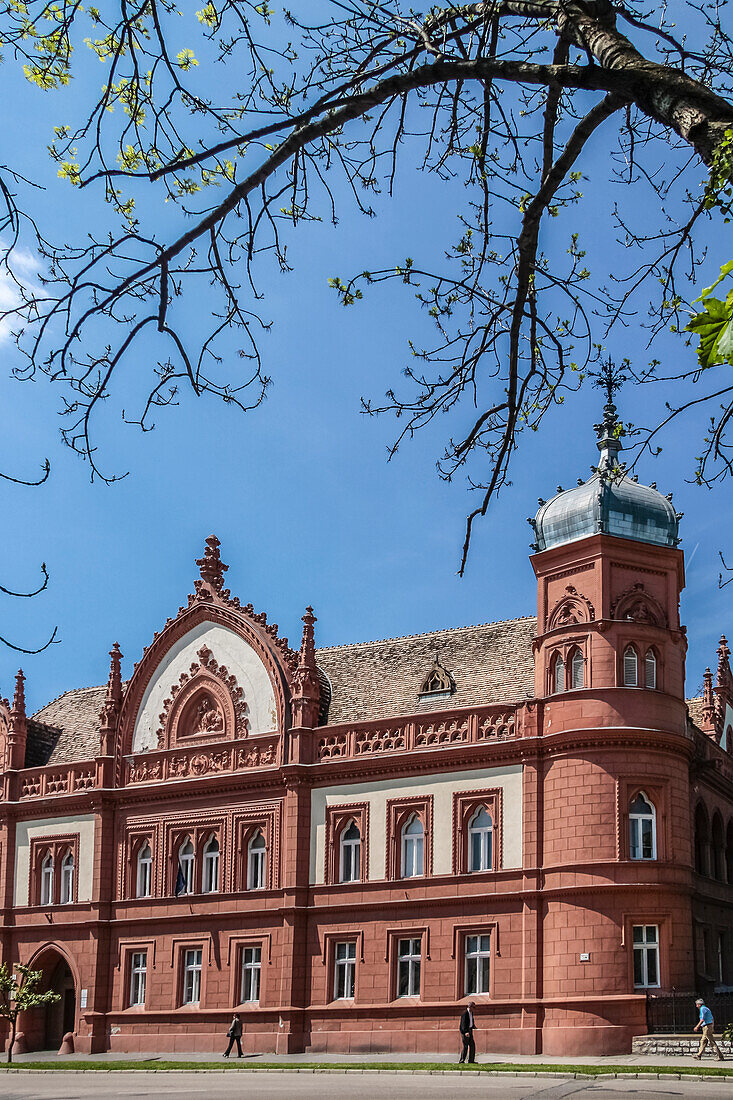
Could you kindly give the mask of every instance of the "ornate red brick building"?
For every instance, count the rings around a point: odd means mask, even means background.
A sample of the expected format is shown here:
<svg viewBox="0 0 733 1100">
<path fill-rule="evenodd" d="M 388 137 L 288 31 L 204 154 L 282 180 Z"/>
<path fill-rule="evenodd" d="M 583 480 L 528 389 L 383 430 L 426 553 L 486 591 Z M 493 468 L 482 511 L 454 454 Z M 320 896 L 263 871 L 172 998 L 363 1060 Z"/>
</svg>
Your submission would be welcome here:
<svg viewBox="0 0 733 1100">
<path fill-rule="evenodd" d="M 218 1050 L 233 1009 L 243 1015 L 245 1048 L 251 1051 L 455 1050 L 459 1009 L 469 996 L 478 1004 L 479 1050 L 527 1053 L 622 1052 L 646 1027 L 647 990 L 707 990 L 733 983 L 733 685 L 726 642 L 721 642 L 716 680 L 706 671 L 703 698 L 685 701 L 685 630 L 678 618 L 685 571 L 670 500 L 619 471 L 613 407 L 607 405 L 598 468 L 589 481 L 542 504 L 534 522 L 538 617 L 316 650 L 313 612 L 307 609 L 298 653 L 261 614 L 229 595 L 217 538 L 209 538 L 193 596 L 156 634 L 124 684 L 119 647 L 113 646 L 108 686 L 71 691 L 26 718 L 22 673 L 11 704 L 0 704 L 0 876 L 3 960 L 33 963 L 62 995 L 56 1007 L 21 1021 L 28 1049 L 55 1045 L 71 1031 L 77 1051 Z"/>
</svg>

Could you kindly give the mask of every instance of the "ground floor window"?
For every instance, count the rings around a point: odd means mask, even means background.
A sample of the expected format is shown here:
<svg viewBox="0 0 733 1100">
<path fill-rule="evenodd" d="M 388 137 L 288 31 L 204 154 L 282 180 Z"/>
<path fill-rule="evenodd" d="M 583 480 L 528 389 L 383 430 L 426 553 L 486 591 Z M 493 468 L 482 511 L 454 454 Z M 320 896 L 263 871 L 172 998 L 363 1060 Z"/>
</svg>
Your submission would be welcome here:
<svg viewBox="0 0 733 1100">
<path fill-rule="evenodd" d="M 147 952 L 141 951 L 139 952 L 133 952 L 130 958 L 130 997 L 129 1002 L 130 1006 L 141 1006 L 145 1004 L 146 990 L 147 960 Z"/>
<path fill-rule="evenodd" d="M 260 996 L 261 972 L 261 946 L 244 947 L 242 954 L 242 968 L 241 1003 L 254 1003 L 259 1002 Z"/>
<path fill-rule="evenodd" d="M 334 970 L 334 999 L 353 999 L 355 994 L 356 945 L 355 941 L 335 943 Z"/>
<path fill-rule="evenodd" d="M 398 941 L 398 958 L 397 997 L 419 996 L 420 992 L 421 964 L 421 942 L 419 938 L 402 939 Z"/>
<path fill-rule="evenodd" d="M 191 1005 L 200 1003 L 201 987 L 202 953 L 202 949 L 187 949 L 184 955 L 183 994 L 183 1005 Z"/>
<path fill-rule="evenodd" d="M 658 926 L 654 925 L 633 926 L 633 952 L 634 986 L 640 988 L 658 987 L 660 983 L 659 974 L 659 943 Z"/>
<path fill-rule="evenodd" d="M 490 935 L 466 935 L 465 940 L 465 995 L 489 993 L 490 943 Z"/>
</svg>

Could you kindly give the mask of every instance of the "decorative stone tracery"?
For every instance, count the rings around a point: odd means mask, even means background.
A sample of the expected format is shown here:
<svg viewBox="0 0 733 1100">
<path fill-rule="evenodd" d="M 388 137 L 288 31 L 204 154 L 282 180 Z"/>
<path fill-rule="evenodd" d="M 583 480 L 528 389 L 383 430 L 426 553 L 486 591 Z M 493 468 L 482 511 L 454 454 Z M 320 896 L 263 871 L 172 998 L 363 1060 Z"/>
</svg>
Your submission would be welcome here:
<svg viewBox="0 0 733 1100">
<path fill-rule="evenodd" d="M 247 705 L 243 690 L 224 665 L 219 665 L 208 646 L 203 646 L 198 652 L 199 662 L 191 664 L 188 673 L 182 673 L 177 684 L 173 685 L 159 717 L 160 725 L 157 731 L 158 748 L 164 748 L 193 739 L 220 740 L 246 737 L 248 733 Z"/>
<path fill-rule="evenodd" d="M 595 610 L 592 603 L 572 585 L 567 585 L 564 594 L 556 601 L 548 617 L 548 629 L 552 630 L 556 628 L 591 622 L 595 620 Z"/>
<path fill-rule="evenodd" d="M 667 616 L 663 607 L 645 588 L 643 582 L 636 582 L 619 595 L 611 605 L 611 614 L 614 619 L 629 621 L 662 628 L 666 628 L 668 624 Z"/>
</svg>

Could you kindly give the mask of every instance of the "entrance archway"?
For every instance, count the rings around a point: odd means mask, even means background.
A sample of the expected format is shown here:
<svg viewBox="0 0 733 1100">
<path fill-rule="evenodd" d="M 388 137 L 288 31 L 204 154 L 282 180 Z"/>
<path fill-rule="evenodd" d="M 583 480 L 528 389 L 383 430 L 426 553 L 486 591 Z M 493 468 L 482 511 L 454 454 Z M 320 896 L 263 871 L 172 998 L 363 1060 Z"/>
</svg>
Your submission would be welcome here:
<svg viewBox="0 0 733 1100">
<path fill-rule="evenodd" d="M 19 1028 L 24 1032 L 28 1049 L 58 1050 L 66 1032 L 75 1032 L 77 991 L 73 972 L 68 959 L 52 946 L 41 951 L 31 962 L 32 969 L 43 970 L 42 991 L 52 991 L 58 994 L 60 999 L 51 1005 L 27 1013 Z"/>
</svg>

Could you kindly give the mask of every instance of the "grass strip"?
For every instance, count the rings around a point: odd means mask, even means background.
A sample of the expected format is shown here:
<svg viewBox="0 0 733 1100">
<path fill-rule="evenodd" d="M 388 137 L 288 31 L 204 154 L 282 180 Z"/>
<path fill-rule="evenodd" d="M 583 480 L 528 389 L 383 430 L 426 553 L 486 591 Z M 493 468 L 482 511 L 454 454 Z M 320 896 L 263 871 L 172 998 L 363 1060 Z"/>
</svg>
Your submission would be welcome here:
<svg viewBox="0 0 733 1100">
<path fill-rule="evenodd" d="M 14 1062 L 10 1067 L 3 1063 L 2 1069 L 20 1070 L 124 1072 L 145 1071 L 209 1072 L 215 1068 L 224 1072 L 289 1071 L 298 1070 L 307 1072 L 380 1070 L 386 1072 L 446 1071 L 459 1073 L 469 1071 L 523 1073 L 550 1073 L 571 1076 L 578 1074 L 593 1076 L 612 1074 L 673 1074 L 683 1076 L 733 1077 L 733 1063 L 728 1067 L 709 1065 L 703 1062 L 694 1067 L 672 1065 L 595 1065 L 512 1063 L 478 1063 L 468 1066 L 442 1062 L 435 1063 L 403 1062 L 390 1063 L 350 1062 L 269 1063 L 265 1062 L 225 1063 L 209 1062 L 167 1061 L 160 1059 L 148 1059 L 137 1061 L 121 1061 Z"/>
</svg>

